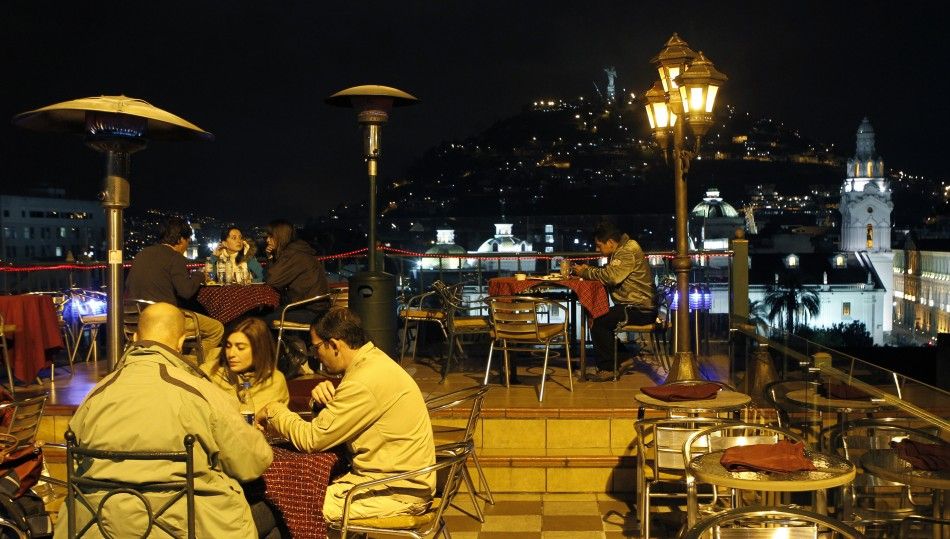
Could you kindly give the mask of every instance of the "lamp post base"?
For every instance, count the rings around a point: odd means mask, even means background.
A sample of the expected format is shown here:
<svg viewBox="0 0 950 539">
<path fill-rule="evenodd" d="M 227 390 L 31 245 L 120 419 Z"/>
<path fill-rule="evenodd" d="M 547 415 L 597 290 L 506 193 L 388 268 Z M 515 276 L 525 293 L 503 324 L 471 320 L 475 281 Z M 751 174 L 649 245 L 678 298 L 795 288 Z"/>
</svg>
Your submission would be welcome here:
<svg viewBox="0 0 950 539">
<path fill-rule="evenodd" d="M 668 376 L 664 383 L 680 382 L 685 381 L 698 380 L 702 379 L 696 358 L 691 351 L 675 353 L 672 367 Z"/>
</svg>

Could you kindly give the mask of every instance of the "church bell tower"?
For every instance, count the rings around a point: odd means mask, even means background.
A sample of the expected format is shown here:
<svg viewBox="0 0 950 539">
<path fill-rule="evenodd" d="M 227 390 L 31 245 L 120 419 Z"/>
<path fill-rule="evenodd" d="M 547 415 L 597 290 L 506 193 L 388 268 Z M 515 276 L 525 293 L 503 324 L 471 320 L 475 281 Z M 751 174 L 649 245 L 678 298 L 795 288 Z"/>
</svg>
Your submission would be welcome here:
<svg viewBox="0 0 950 539">
<path fill-rule="evenodd" d="M 842 186 L 839 210 L 842 216 L 841 225 L 840 250 L 847 252 L 862 252 L 872 264 L 885 287 L 885 295 L 881 328 L 885 333 L 891 331 L 893 314 L 893 253 L 891 249 L 891 214 L 893 206 L 889 184 L 885 178 L 883 161 L 875 152 L 875 133 L 868 119 L 864 118 L 857 131 L 856 152 L 854 158 L 848 160 L 846 177 Z M 873 336 L 878 328 L 868 327 Z"/>
</svg>

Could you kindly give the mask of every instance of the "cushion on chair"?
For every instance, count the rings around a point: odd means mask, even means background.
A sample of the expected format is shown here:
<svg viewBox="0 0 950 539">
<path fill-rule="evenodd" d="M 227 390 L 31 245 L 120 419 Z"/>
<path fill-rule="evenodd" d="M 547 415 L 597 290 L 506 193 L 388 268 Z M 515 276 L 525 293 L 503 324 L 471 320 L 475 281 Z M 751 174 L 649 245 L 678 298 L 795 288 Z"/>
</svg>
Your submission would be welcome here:
<svg viewBox="0 0 950 539">
<path fill-rule="evenodd" d="M 399 316 L 405 319 L 417 319 L 421 320 L 436 319 L 442 319 L 445 317 L 445 313 L 441 310 L 431 309 L 405 309 L 399 312 Z"/>
<path fill-rule="evenodd" d="M 349 525 L 356 526 L 361 526 L 386 529 L 416 529 L 425 527 L 432 523 L 436 515 L 438 508 L 441 503 L 441 498 L 434 498 L 428 511 L 420 515 L 399 515 L 388 517 L 357 519 L 349 519 Z"/>
<path fill-rule="evenodd" d="M 454 325 L 456 329 L 462 329 L 470 331 L 481 330 L 488 331 L 489 325 L 487 319 L 480 317 L 458 317 L 454 319 Z"/>
<path fill-rule="evenodd" d="M 617 332 L 651 332 L 657 329 L 657 324 L 651 323 L 652 324 L 632 325 L 627 325 L 620 327 L 615 330 Z"/>
<path fill-rule="evenodd" d="M 105 324 L 107 320 L 107 314 L 96 314 L 94 315 L 81 315 L 80 319 L 83 324 Z"/>
</svg>

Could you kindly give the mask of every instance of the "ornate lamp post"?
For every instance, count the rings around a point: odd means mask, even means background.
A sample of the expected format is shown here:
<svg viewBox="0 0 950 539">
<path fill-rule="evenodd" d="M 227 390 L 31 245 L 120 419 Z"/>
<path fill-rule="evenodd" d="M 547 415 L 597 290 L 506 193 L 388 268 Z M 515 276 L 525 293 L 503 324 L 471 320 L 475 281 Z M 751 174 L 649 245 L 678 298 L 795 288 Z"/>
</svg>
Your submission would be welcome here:
<svg viewBox="0 0 950 539">
<path fill-rule="evenodd" d="M 111 371 L 121 356 L 123 335 L 122 331 L 123 253 L 124 244 L 123 229 L 123 210 L 130 205 L 129 175 L 131 154 L 145 148 L 148 140 L 185 140 L 190 139 L 213 140 L 213 135 L 181 118 L 141 100 L 124 96 L 100 96 L 67 101 L 19 114 L 12 119 L 14 124 L 31 130 L 81 134 L 89 147 L 106 155 L 106 177 L 100 197 L 107 214 L 108 245 L 107 356 Z"/>
<path fill-rule="evenodd" d="M 393 276 L 377 269 L 377 243 L 376 236 L 377 212 L 376 206 L 377 164 L 380 153 L 381 128 L 388 120 L 389 111 L 394 107 L 413 105 L 418 102 L 417 98 L 399 89 L 378 85 L 363 85 L 349 88 L 336 93 L 326 99 L 326 103 L 336 106 L 356 108 L 358 122 L 363 128 L 364 157 L 366 161 L 369 186 L 368 270 L 350 279 L 350 307 L 361 316 L 366 330 L 373 342 L 392 357 L 395 357 L 396 320 L 394 304 L 395 300 L 395 280 Z"/>
<path fill-rule="evenodd" d="M 662 51 L 651 61 L 656 65 L 660 78 L 645 95 L 648 119 L 655 138 L 668 163 L 672 160 L 674 171 L 676 234 L 676 253 L 672 263 L 677 283 L 676 335 L 675 340 L 677 353 L 667 382 L 700 378 L 695 355 L 691 351 L 688 302 L 691 261 L 689 257 L 687 227 L 688 222 L 686 174 L 694 152 L 685 148 L 685 123 L 696 137 L 695 151 L 699 150 L 700 139 L 712 124 L 712 112 L 719 87 L 727 80 L 701 53 L 695 52 L 674 33 Z M 671 155 L 667 155 L 671 135 L 673 144 Z"/>
</svg>

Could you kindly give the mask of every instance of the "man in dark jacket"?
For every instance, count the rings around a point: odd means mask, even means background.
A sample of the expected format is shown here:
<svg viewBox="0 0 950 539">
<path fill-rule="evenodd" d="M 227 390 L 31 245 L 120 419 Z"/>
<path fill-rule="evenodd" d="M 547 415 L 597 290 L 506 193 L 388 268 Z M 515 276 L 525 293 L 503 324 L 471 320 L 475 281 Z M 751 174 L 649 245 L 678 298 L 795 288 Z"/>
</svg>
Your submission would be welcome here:
<svg viewBox="0 0 950 539">
<path fill-rule="evenodd" d="M 193 232 L 191 226 L 183 219 L 172 217 L 161 223 L 159 230 L 159 242 L 140 251 L 135 257 L 126 281 L 127 297 L 131 299 L 140 299 L 179 305 L 179 300 L 190 300 L 196 296 L 206 276 L 202 273 L 189 274 L 184 253 L 188 248 Z M 217 360 L 220 350 L 219 345 L 224 333 L 223 325 L 219 321 L 204 315 L 195 313 L 204 357 L 199 359 Z M 194 333 L 192 317 L 186 316 L 186 332 Z"/>
<path fill-rule="evenodd" d="M 271 258 L 266 274 L 265 283 L 275 288 L 281 293 L 282 301 L 281 307 L 269 316 L 270 319 L 279 319 L 281 310 L 286 305 L 329 292 L 326 273 L 322 262 L 317 260 L 315 251 L 303 240 L 297 239 L 293 225 L 283 220 L 275 220 L 268 226 L 267 239 L 267 251 Z M 324 314 L 330 306 L 329 301 L 314 303 L 288 312 L 287 319 L 296 322 L 309 324 Z"/>
</svg>

